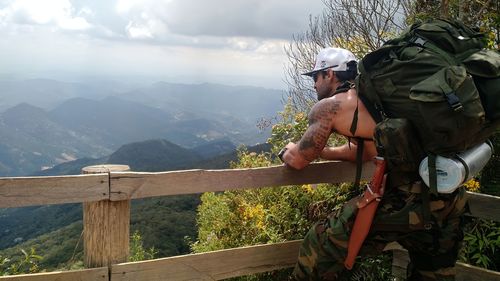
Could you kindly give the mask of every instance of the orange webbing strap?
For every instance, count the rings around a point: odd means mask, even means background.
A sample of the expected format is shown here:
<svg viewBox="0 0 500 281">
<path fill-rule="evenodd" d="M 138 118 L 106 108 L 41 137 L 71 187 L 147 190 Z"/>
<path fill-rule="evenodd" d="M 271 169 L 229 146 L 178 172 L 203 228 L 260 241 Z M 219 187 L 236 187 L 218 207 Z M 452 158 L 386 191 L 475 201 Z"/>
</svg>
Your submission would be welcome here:
<svg viewBox="0 0 500 281">
<path fill-rule="evenodd" d="M 351 233 L 348 244 L 348 251 L 347 256 L 344 262 L 345 267 L 350 270 L 353 266 L 360 249 L 370 230 L 373 219 L 379 203 L 384 192 L 385 182 L 386 177 L 385 174 L 386 163 L 384 159 L 376 156 L 375 161 L 376 166 L 374 174 L 363 195 L 357 203 L 358 211 Z"/>
</svg>

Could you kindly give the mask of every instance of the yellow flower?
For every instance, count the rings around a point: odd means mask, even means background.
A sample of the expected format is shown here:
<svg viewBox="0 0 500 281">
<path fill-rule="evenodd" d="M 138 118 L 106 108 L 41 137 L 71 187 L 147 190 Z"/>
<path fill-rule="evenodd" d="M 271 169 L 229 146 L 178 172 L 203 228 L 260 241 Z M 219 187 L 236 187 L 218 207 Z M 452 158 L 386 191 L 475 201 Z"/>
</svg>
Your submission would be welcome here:
<svg viewBox="0 0 500 281">
<path fill-rule="evenodd" d="M 264 221 L 262 220 L 258 220 L 260 221 L 257 221 L 256 225 L 259 230 L 263 230 L 264 228 Z"/>
<path fill-rule="evenodd" d="M 305 184 L 307 185 L 302 185 L 302 189 L 303 188 L 305 192 L 309 193 L 313 193 L 314 191 L 314 190 L 311 184 Z"/>
<path fill-rule="evenodd" d="M 264 208 L 262 204 L 258 204 L 255 206 L 250 206 L 246 204 L 245 204 L 243 212 L 243 217 L 245 220 L 249 220 L 255 218 L 258 220 L 262 219 L 264 216 Z"/>
<path fill-rule="evenodd" d="M 480 188 L 480 184 L 479 183 L 475 178 L 473 178 L 465 183 L 464 184 L 465 188 L 469 191 L 474 192 L 478 192 Z"/>
</svg>

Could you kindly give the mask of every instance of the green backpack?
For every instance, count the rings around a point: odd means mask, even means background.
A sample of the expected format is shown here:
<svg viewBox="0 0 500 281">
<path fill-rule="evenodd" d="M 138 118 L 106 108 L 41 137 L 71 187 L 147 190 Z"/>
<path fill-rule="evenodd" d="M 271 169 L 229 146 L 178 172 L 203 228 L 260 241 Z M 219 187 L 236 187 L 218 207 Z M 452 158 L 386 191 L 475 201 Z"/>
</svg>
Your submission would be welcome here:
<svg viewBox="0 0 500 281">
<path fill-rule="evenodd" d="M 366 55 L 359 63 L 360 74 L 357 79 L 356 84 L 359 96 L 378 124 L 375 133 L 374 138 L 379 154 L 387 160 L 389 170 L 399 170 L 409 172 L 417 171 L 419 164 L 424 157 L 429 156 L 429 164 L 436 155 L 448 157 L 483 142 L 494 133 L 500 124 L 500 54 L 496 51 L 484 49 L 485 45 L 484 35 L 457 21 L 435 19 L 427 22 L 413 24 L 400 36 L 387 42 L 380 48 Z M 355 131 L 354 119 L 352 131 Z"/>
</svg>

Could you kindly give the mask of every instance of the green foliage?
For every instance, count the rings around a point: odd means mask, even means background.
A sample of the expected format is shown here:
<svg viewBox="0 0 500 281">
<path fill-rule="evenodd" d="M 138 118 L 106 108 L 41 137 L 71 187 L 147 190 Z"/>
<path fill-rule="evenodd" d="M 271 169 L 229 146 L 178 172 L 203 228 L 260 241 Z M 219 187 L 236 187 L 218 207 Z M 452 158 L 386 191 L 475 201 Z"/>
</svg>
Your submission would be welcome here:
<svg viewBox="0 0 500 281">
<path fill-rule="evenodd" d="M 290 103 L 287 103 L 285 106 L 283 111 L 278 113 L 279 119 L 277 123 L 272 126 L 271 137 L 266 141 L 272 146 L 271 151 L 272 153 L 277 154 L 284 146 L 290 142 L 295 142 L 299 141 L 302 135 L 305 131 L 307 127 L 308 123 L 307 117 L 305 113 L 301 112 L 296 113 Z"/>
<path fill-rule="evenodd" d="M 291 275 L 293 269 L 291 268 L 287 268 L 289 269 L 285 269 L 268 272 L 265 272 L 251 275 L 239 277 L 227 279 L 227 281 L 268 281 L 285 280 L 289 280 L 289 276 Z"/>
<path fill-rule="evenodd" d="M 132 235 L 130 241 L 130 250 L 129 261 L 133 262 L 135 261 L 139 261 L 153 259 L 157 256 L 158 252 L 154 247 L 152 247 L 146 250 L 143 245 L 141 233 L 140 235 L 139 231 L 135 231 Z"/>
<path fill-rule="evenodd" d="M 320 184 L 314 185 L 275 187 L 217 193 L 210 192 L 202 195 L 197 217 L 198 229 L 198 240 L 190 246 L 196 252 L 201 252 L 248 245 L 271 243 L 302 238 L 313 222 L 327 214 L 328 210 L 333 210 L 352 195 L 347 184 L 335 185 Z M 271 153 L 250 153 L 243 147 L 238 150 L 238 162 L 232 162 L 230 167 L 235 168 L 267 167 L 279 163 L 274 155 L 290 141 L 298 141 L 307 127 L 307 116 L 303 113 L 293 113 L 291 108 L 288 104 L 280 115 L 279 122 L 272 127 L 272 134 L 268 141 L 272 145 Z"/>
<path fill-rule="evenodd" d="M 498 271 L 500 270 L 500 256 L 498 252 L 500 248 L 500 223 L 496 222 L 479 219 L 473 219 L 471 223 L 468 224 L 465 232 L 464 243 L 460 255 L 460 259 L 465 262 L 474 265 L 493 270 Z"/>
<path fill-rule="evenodd" d="M 310 185 L 269 188 L 264 188 L 256 190 L 228 191 L 219 194 L 211 193 L 205 193 L 202 197 L 202 203 L 198 210 L 198 241 L 191 246 L 195 252 L 201 252 L 250 245 L 280 242 L 302 238 L 310 227 L 311 223 L 326 213 L 326 209 L 333 209 L 336 204 L 344 201 L 347 197 L 341 190 L 344 186 L 325 185 L 312 186 Z M 336 193 L 344 194 L 340 196 Z"/>
<path fill-rule="evenodd" d="M 466 225 L 464 232 L 464 242 L 461 251 L 460 258 L 463 262 L 493 270 L 500 271 L 500 256 L 498 253 L 500 250 L 500 223 L 481 219 L 470 219 Z M 500 175 L 499 171 L 500 163 L 500 155 L 497 154 L 500 150 L 500 132 L 490 138 L 494 148 L 495 153 L 490 160 L 488 164 L 481 173 L 480 178 L 480 192 L 497 196 L 500 196 Z"/>
<path fill-rule="evenodd" d="M 2 231 L 0 238 L 0 249 L 16 246 L 16 238 L 21 238 L 25 241 L 56 230 L 82 219 L 82 211 L 81 204 L 63 204 L 59 205 L 37 206 L 18 208 L 0 209 L 0 227 Z"/>
<path fill-rule="evenodd" d="M 271 146 L 271 153 L 275 155 L 287 144 L 290 142 L 298 142 L 308 127 L 308 120 L 307 115 L 303 112 L 296 112 L 290 101 L 285 106 L 283 111 L 278 113 L 278 122 L 272 126 L 271 137 L 267 141 Z M 336 146 L 345 143 L 346 139 L 335 134 L 332 134 L 329 140 L 328 145 Z"/>
<path fill-rule="evenodd" d="M 55 231 L 47 233 L 37 237 L 37 238 L 28 240 L 11 248 L 1 250 L 0 255 L 8 257 L 15 257 L 20 251 L 20 249 L 26 249 L 35 248 L 39 255 L 44 258 L 39 261 L 39 267 L 44 270 L 67 269 L 72 266 L 72 264 L 82 259 L 83 253 L 82 254 L 83 248 L 80 239 L 82 232 L 82 222 L 79 221 L 63 227 Z"/>
<path fill-rule="evenodd" d="M 480 182 L 481 189 L 482 193 L 490 194 L 496 196 L 500 196 L 500 133 L 497 133 L 490 138 L 493 145 L 494 154 L 486 166 L 481 173 Z"/>
<path fill-rule="evenodd" d="M 135 200 L 132 202 L 131 215 L 131 233 L 139 232 L 143 240 L 144 248 L 149 249 L 153 247 L 158 251 L 158 257 L 162 257 L 180 255 L 189 253 L 190 248 L 184 237 L 189 237 L 193 239 L 196 235 L 196 208 L 200 202 L 199 195 L 181 195 L 177 196 L 168 196 Z"/>
<path fill-rule="evenodd" d="M 392 264 L 392 253 L 384 253 L 380 255 L 375 257 L 370 257 L 364 258 L 360 260 L 355 264 L 353 269 L 342 276 L 341 281 L 381 281 L 394 280 L 392 274 L 390 265 Z"/>
<path fill-rule="evenodd" d="M 21 256 L 16 256 L 12 257 L 12 259 L 0 256 L 0 276 L 23 274 L 36 273 L 40 271 L 39 262 L 42 258 L 42 257 L 36 254 L 35 248 L 31 248 L 29 252 L 28 252 L 23 249 L 20 250 L 22 254 Z"/>
<path fill-rule="evenodd" d="M 184 195 L 180 196 L 170 196 L 133 200 L 131 210 L 131 234 L 137 231 L 141 234 L 144 249 L 155 249 L 157 256 L 161 257 L 179 255 L 189 253 L 190 248 L 184 237 L 194 238 L 196 234 L 196 208 L 200 202 L 199 195 Z M 83 268 L 83 244 L 81 237 L 83 228 L 81 220 L 62 227 L 56 230 L 25 241 L 11 248 L 0 250 L 0 255 L 7 257 L 15 256 L 19 249 L 35 247 L 43 258 L 39 263 L 39 267 L 49 271 L 54 270 L 65 270 Z M 81 208 L 78 208 L 81 217 Z"/>
</svg>

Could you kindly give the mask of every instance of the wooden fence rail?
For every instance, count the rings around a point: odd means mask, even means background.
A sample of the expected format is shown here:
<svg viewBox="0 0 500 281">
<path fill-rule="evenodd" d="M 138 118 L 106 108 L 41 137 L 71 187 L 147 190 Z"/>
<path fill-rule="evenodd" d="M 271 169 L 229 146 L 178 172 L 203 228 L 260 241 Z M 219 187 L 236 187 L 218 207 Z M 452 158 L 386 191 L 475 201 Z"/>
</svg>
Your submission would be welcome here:
<svg viewBox="0 0 500 281">
<path fill-rule="evenodd" d="M 6 178 L 0 178 L 0 208 L 19 207 L 39 205 L 90 202 L 104 200 L 109 198 L 109 174 L 96 174 L 94 175 L 58 176 L 42 177 L 28 177 Z"/>
<path fill-rule="evenodd" d="M 352 181 L 355 175 L 355 165 L 347 162 L 332 162 L 315 163 L 300 171 L 294 171 L 283 166 L 275 166 L 264 168 L 207 170 L 189 170 L 151 173 L 137 172 L 116 172 L 112 171 L 105 173 L 68 176 L 33 177 L 0 178 L 0 208 L 55 204 L 89 202 L 104 200 L 108 199 L 112 201 L 126 200 L 158 196 L 200 193 L 211 191 L 217 191 L 297 184 L 337 183 Z M 369 178 L 373 170 L 373 164 L 369 163 L 363 166 L 363 178 Z M 118 165 L 98 165 L 105 168 Z"/>
<path fill-rule="evenodd" d="M 92 258 L 99 262 L 86 265 L 93 268 L 84 270 L 1 277 L 0 280 L 30 281 L 47 280 L 79 280 L 83 281 L 100 280 L 124 281 L 129 280 L 216 280 L 290 267 L 295 262 L 300 241 L 292 241 L 281 243 L 238 248 L 199 254 L 186 255 L 133 263 L 124 263 L 123 254 L 123 247 L 128 248 L 128 240 L 122 238 L 128 236 L 128 220 L 118 220 L 121 226 L 110 229 L 110 222 L 117 213 L 127 216 L 131 199 L 170 195 L 199 193 L 203 192 L 302 184 L 335 183 L 352 181 L 355 173 L 355 165 L 347 162 L 324 162 L 312 164 L 302 171 L 294 171 L 282 166 L 262 168 L 221 170 L 191 170 L 153 173 L 121 172 L 123 167 L 115 171 L 107 166 L 98 167 L 91 170 L 99 172 L 101 168 L 108 172 L 95 174 L 53 177 L 36 177 L 0 178 L 0 208 L 51 204 L 74 203 L 82 202 L 98 208 L 99 215 L 88 220 L 93 224 L 106 226 L 106 230 L 90 236 L 96 241 L 105 240 L 106 245 L 94 244 L 102 249 L 87 249 L 87 252 L 99 252 L 101 256 Z M 482 218 L 500 221 L 500 198 L 481 194 L 470 193 L 470 215 Z M 500 273 L 475 268 L 468 265 L 458 264 L 459 280 L 500 280 Z M 369 179 L 374 167 L 371 163 L 364 165 L 362 178 Z M 110 232 L 121 239 L 109 239 Z M 103 227 L 85 227 L 85 231 Z M 103 220 L 95 223 L 91 220 Z M 122 253 L 116 257 L 115 252 Z"/>
</svg>

